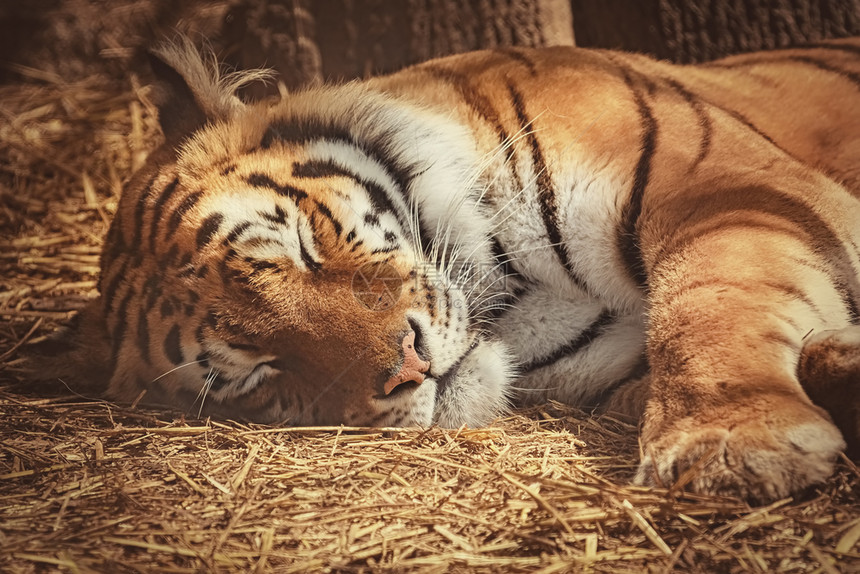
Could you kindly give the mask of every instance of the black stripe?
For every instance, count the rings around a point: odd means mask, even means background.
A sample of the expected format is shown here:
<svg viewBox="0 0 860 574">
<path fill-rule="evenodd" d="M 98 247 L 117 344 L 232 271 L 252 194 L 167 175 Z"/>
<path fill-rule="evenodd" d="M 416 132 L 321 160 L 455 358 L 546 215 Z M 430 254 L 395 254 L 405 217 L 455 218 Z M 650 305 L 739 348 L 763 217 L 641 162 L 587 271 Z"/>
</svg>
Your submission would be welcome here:
<svg viewBox="0 0 860 574">
<path fill-rule="evenodd" d="M 178 365 L 184 363 L 184 356 L 181 347 L 181 339 L 180 328 L 178 324 L 174 324 L 169 331 L 164 340 L 164 352 L 166 356 L 174 365 Z"/>
<path fill-rule="evenodd" d="M 494 236 L 490 239 L 491 253 L 498 269 L 504 274 L 507 275 L 509 266 L 511 259 L 497 237 Z"/>
<path fill-rule="evenodd" d="M 398 251 L 401 247 L 398 245 L 389 245 L 389 246 L 378 248 L 373 249 L 370 253 L 375 255 L 377 254 L 390 253 Z"/>
<path fill-rule="evenodd" d="M 111 364 L 114 365 L 114 370 L 118 365 L 118 358 L 121 347 L 124 340 L 128 324 L 128 307 L 132 298 L 135 294 L 134 288 L 129 288 L 119 305 L 116 313 L 117 321 L 115 326 L 111 333 L 112 345 L 111 357 L 112 361 Z"/>
<path fill-rule="evenodd" d="M 209 310 L 207 313 L 203 324 L 213 330 L 217 328 L 219 320 L 218 315 L 215 311 Z M 229 328 L 233 326 L 228 324 Z"/>
<path fill-rule="evenodd" d="M 667 78 L 663 78 L 688 104 L 692 108 L 698 119 L 699 125 L 702 131 L 698 153 L 689 169 L 690 172 L 694 171 L 710 152 L 711 148 L 713 132 L 713 127 L 711 119 L 700 98 L 675 79 Z"/>
<path fill-rule="evenodd" d="M 366 180 L 358 182 L 365 188 L 368 193 L 371 202 L 377 210 L 388 211 L 392 212 L 403 230 L 409 229 L 407 216 L 396 208 L 384 188 L 380 185 L 371 181 Z"/>
<path fill-rule="evenodd" d="M 197 344 L 202 346 L 205 338 L 204 332 L 205 326 L 202 322 L 196 326 L 194 337 Z"/>
<path fill-rule="evenodd" d="M 254 271 L 258 272 L 270 269 L 274 269 L 278 267 L 275 263 L 269 261 L 252 258 L 248 257 L 244 260 L 249 263 Z"/>
<path fill-rule="evenodd" d="M 168 222 L 165 239 L 169 239 L 177 230 L 185 214 L 195 206 L 203 194 L 199 191 L 191 194 L 184 199 L 176 209 L 172 212 Z"/>
<path fill-rule="evenodd" d="M 767 186 L 762 185 L 735 189 L 715 189 L 709 194 L 696 195 L 694 202 L 687 197 L 668 202 L 661 207 L 667 212 L 677 214 L 676 221 L 681 223 L 678 233 L 672 240 L 674 252 L 702 236 L 726 226 L 726 221 L 715 219 L 716 215 L 741 209 L 761 212 L 792 223 L 804 233 L 800 237 L 809 243 L 812 252 L 826 261 L 830 268 L 830 277 L 835 289 L 841 293 L 843 302 L 849 314 L 849 320 L 854 323 L 860 321 L 860 274 L 854 267 L 847 247 L 824 219 L 818 216 L 811 206 L 799 199 Z M 745 225 L 737 214 L 732 214 L 733 225 Z M 713 225 L 703 226 L 702 222 L 713 220 Z M 686 234 L 683 230 L 696 230 Z M 783 233 L 788 231 L 773 227 Z M 835 251 L 834 256 L 824 256 Z"/>
<path fill-rule="evenodd" d="M 511 286 L 510 280 L 520 283 L 528 283 L 527 279 L 516 268 L 513 261 L 497 238 L 493 237 L 490 241 L 490 249 L 493 255 L 494 267 L 499 270 L 503 282 L 497 293 L 488 298 L 485 302 L 481 304 L 491 318 L 498 319 L 509 309 L 511 304 L 522 296 L 527 290 L 525 286 L 519 286 L 508 292 Z"/>
<path fill-rule="evenodd" d="M 183 252 L 180 257 L 178 263 L 177 261 L 176 267 L 185 270 L 189 270 L 193 273 L 194 269 L 190 267 L 193 256 L 191 252 Z"/>
<path fill-rule="evenodd" d="M 639 244 L 639 236 L 638 221 L 641 214 L 644 193 L 649 181 L 652 160 L 655 152 L 658 132 L 657 122 L 650 107 L 642 94 L 635 86 L 628 70 L 622 67 L 624 80 L 631 92 L 638 109 L 642 131 L 640 156 L 634 172 L 634 179 L 629 199 L 622 211 L 617 240 L 619 251 L 634 280 L 643 288 L 647 286 L 647 276 Z"/>
<path fill-rule="evenodd" d="M 222 376 L 221 374 L 216 372 L 214 376 L 210 378 L 209 374 L 203 377 L 209 381 L 209 391 L 217 391 L 228 385 L 230 381 Z"/>
<path fill-rule="evenodd" d="M 292 177 L 299 178 L 314 179 L 332 177 L 346 177 L 358 181 L 362 178 L 344 166 L 337 163 L 330 159 L 328 160 L 309 160 L 301 163 L 295 162 L 292 167 Z"/>
<path fill-rule="evenodd" d="M 257 214 L 261 217 L 265 219 L 270 222 L 280 226 L 287 226 L 287 213 L 278 205 L 274 205 L 274 215 L 263 211 L 258 211 Z"/>
<path fill-rule="evenodd" d="M 443 394 L 447 391 L 454 376 L 459 370 L 462 364 L 479 346 L 480 340 L 475 340 L 467 351 L 454 363 L 444 373 L 436 375 L 431 372 L 427 373 L 436 378 L 436 388 L 435 392 L 436 400 L 439 401 Z"/>
<path fill-rule="evenodd" d="M 494 49 L 493 52 L 507 57 L 508 58 L 516 61 L 525 67 L 531 76 L 537 76 L 537 70 L 534 61 L 528 57 L 527 53 L 522 50 L 515 47 L 503 47 Z"/>
<path fill-rule="evenodd" d="M 311 160 L 306 162 L 293 164 L 293 177 L 308 178 L 308 179 L 326 177 L 344 177 L 352 180 L 365 189 L 375 209 L 381 213 L 390 212 L 395 216 L 402 229 L 408 229 L 406 214 L 403 209 L 398 209 L 384 188 L 377 183 L 362 177 L 348 168 L 331 160 Z"/>
<path fill-rule="evenodd" d="M 466 105 L 491 127 L 497 136 L 500 147 L 505 147 L 506 163 L 510 168 L 515 181 L 514 189 L 522 189 L 523 185 L 514 167 L 514 158 L 515 150 L 508 133 L 504 127 L 498 114 L 493 105 L 492 101 L 474 88 L 466 75 L 435 65 L 427 65 L 416 68 L 452 86 Z"/>
<path fill-rule="evenodd" d="M 159 260 L 159 266 L 163 268 L 175 266 L 176 260 L 178 256 L 179 252 L 179 247 L 177 243 L 171 243 L 170 247 L 167 250 L 164 254 Z"/>
<path fill-rule="evenodd" d="M 762 54 L 760 58 L 750 58 L 739 61 L 725 62 L 720 61 L 704 64 L 704 66 L 711 67 L 729 69 L 757 66 L 779 63 L 792 62 L 799 63 L 811 66 L 825 72 L 839 75 L 855 84 L 860 89 L 860 73 L 842 68 L 827 61 L 812 57 L 807 55 L 787 54 L 780 52 L 767 52 Z"/>
<path fill-rule="evenodd" d="M 364 423 L 364 426 L 373 427 L 378 426 L 380 422 L 391 415 L 394 408 L 382 411 L 372 417 Z M 315 414 L 314 418 L 319 415 Z M 314 408 L 317 409 L 316 405 Z"/>
<path fill-rule="evenodd" d="M 505 164 L 510 171 L 513 181 L 513 189 L 522 190 L 524 186 L 515 166 L 515 147 L 496 110 L 491 100 L 474 88 L 467 75 L 433 64 L 419 66 L 416 71 L 423 72 L 452 86 L 464 103 L 496 133 L 500 148 L 505 150 Z M 425 251 L 429 252 L 433 242 L 433 238 L 426 234 L 426 230 L 422 226 L 421 231 L 421 238 Z"/>
<path fill-rule="evenodd" d="M 233 227 L 233 228 L 224 240 L 222 244 L 226 246 L 232 243 L 253 224 L 249 221 L 245 221 Z"/>
<path fill-rule="evenodd" d="M 162 319 L 172 316 L 175 310 L 169 299 L 165 298 L 162 301 L 160 308 L 160 315 Z"/>
<path fill-rule="evenodd" d="M 317 211 L 329 220 L 332 225 L 337 236 L 340 237 L 342 230 L 342 226 L 340 222 L 335 219 L 330 209 L 323 203 L 316 201 Z"/>
<path fill-rule="evenodd" d="M 738 122 L 742 124 L 751 130 L 756 134 L 778 149 L 787 156 L 792 158 L 796 157 L 779 144 L 768 134 L 762 130 L 744 115 L 737 111 L 715 102 L 697 93 L 694 97 L 715 109 L 722 111 Z M 731 68 L 735 66 L 726 65 L 721 67 Z M 679 87 L 682 84 L 678 83 Z M 675 82 L 673 79 L 671 82 Z"/>
<path fill-rule="evenodd" d="M 291 144 L 303 144 L 316 139 L 327 139 L 348 142 L 352 143 L 352 134 L 347 129 L 318 118 L 307 118 L 303 119 L 294 119 L 290 122 L 286 119 L 276 120 L 270 124 L 263 135 L 260 144 L 262 148 L 268 149 L 276 142 Z"/>
<path fill-rule="evenodd" d="M 574 283 L 584 291 L 589 292 L 585 282 L 574 269 L 570 260 L 559 225 L 555 192 L 549 172 L 548 167 L 534 129 L 530 128 L 531 123 L 526 113 L 522 95 L 509 81 L 508 90 L 521 128 L 521 132 L 524 133 L 531 151 L 533 168 L 535 172 L 537 191 L 537 197 L 543 222 L 550 242 L 560 262 Z"/>
<path fill-rule="evenodd" d="M 224 216 L 220 213 L 213 213 L 204 219 L 197 231 L 196 240 L 197 249 L 201 249 L 207 245 L 218 231 L 223 220 L 224 220 Z"/>
<path fill-rule="evenodd" d="M 815 67 L 822 71 L 830 73 L 836 74 L 854 83 L 857 88 L 860 89 L 860 73 L 844 69 L 831 63 L 807 56 L 793 56 L 786 59 L 802 63 Z"/>
<path fill-rule="evenodd" d="M 780 145 L 769 135 L 762 130 L 744 115 L 732 109 L 714 104 L 710 102 L 710 104 L 724 112 L 740 123 L 741 123 L 771 144 L 790 157 L 794 157 L 793 155 Z"/>
<path fill-rule="evenodd" d="M 238 254 L 234 248 L 230 248 L 223 256 L 219 264 L 218 268 L 218 272 L 224 282 L 226 282 L 228 278 L 228 267 L 231 260 L 236 258 Z"/>
<path fill-rule="evenodd" d="M 128 264 L 128 257 L 122 259 L 122 261 L 118 268 L 105 285 L 104 289 L 102 291 L 103 308 L 108 312 L 113 308 L 113 305 L 116 294 L 121 283 L 126 277 L 126 272 Z"/>
<path fill-rule="evenodd" d="M 503 126 L 498 114 L 494 108 L 491 100 L 476 90 L 471 84 L 467 76 L 458 72 L 435 65 L 425 65 L 417 69 L 452 85 L 462 99 L 473 111 L 493 128 L 497 135 L 500 145 L 504 145 L 510 141 L 509 135 Z M 508 146 L 507 153 L 508 162 L 513 158 L 513 146 Z"/>
<path fill-rule="evenodd" d="M 260 187 L 270 189 L 274 191 L 279 195 L 289 198 L 298 203 L 307 197 L 307 193 L 292 186 L 279 184 L 266 175 L 259 173 L 253 173 L 245 178 L 247 183 L 255 187 Z"/>
<path fill-rule="evenodd" d="M 143 258 L 141 251 L 143 237 L 142 237 L 146 205 L 152 192 L 152 187 L 159 174 L 156 172 L 150 179 L 138 197 L 133 216 L 133 225 L 132 234 L 130 238 L 130 251 L 133 256 L 130 263 L 133 269 L 139 267 Z"/>
<path fill-rule="evenodd" d="M 796 286 L 777 283 L 759 278 L 746 282 L 736 282 L 727 277 L 710 276 L 705 280 L 694 281 L 684 285 L 680 290 L 674 291 L 673 297 L 677 298 L 701 287 L 711 285 L 716 285 L 733 288 L 740 291 L 746 291 L 755 296 L 760 295 L 759 286 L 770 290 L 778 292 L 785 297 L 802 303 L 818 314 L 822 314 L 819 308 L 809 295 Z M 792 323 L 793 319 L 789 317 L 784 317 L 787 322 Z"/>
<path fill-rule="evenodd" d="M 298 238 L 300 250 L 300 256 L 302 260 L 309 269 L 313 272 L 317 271 L 323 266 L 319 262 L 314 260 L 307 250 L 300 234 L 299 233 Z"/>
<path fill-rule="evenodd" d="M 371 203 L 378 212 L 390 212 L 395 216 L 402 229 L 408 229 L 407 216 L 404 210 L 397 207 L 383 186 L 375 182 L 362 177 L 346 167 L 331 160 L 312 160 L 299 164 L 293 164 L 293 176 L 300 178 L 344 177 L 353 180 L 367 191 Z"/>
<path fill-rule="evenodd" d="M 360 150 L 384 167 L 395 182 L 398 189 L 406 195 L 410 187 L 415 166 L 403 166 L 395 158 L 395 151 L 392 147 L 397 128 L 391 128 L 375 140 L 356 140 L 347 128 L 333 125 L 329 121 L 316 118 L 306 118 L 302 120 L 279 120 L 270 124 L 261 141 L 261 147 L 268 148 L 276 141 L 285 143 L 302 144 L 315 140 L 339 141 Z"/>
<path fill-rule="evenodd" d="M 195 361 L 200 367 L 205 368 L 209 368 L 210 365 L 209 360 L 211 356 L 208 352 L 202 351 L 196 356 Z"/>
<path fill-rule="evenodd" d="M 519 370 L 520 373 L 529 373 L 541 368 L 548 366 L 564 358 L 578 353 L 584 349 L 604 333 L 607 327 L 616 321 L 616 317 L 610 310 L 604 310 L 587 328 L 580 332 L 576 338 L 544 357 L 535 359 L 521 366 Z"/>
<path fill-rule="evenodd" d="M 260 349 L 257 345 L 246 343 L 233 342 L 227 341 L 227 345 L 232 349 L 247 352 L 259 352 Z"/>
<path fill-rule="evenodd" d="M 150 226 L 149 246 L 150 252 L 155 253 L 158 224 L 163 220 L 163 211 L 166 204 L 174 194 L 178 186 L 178 178 L 175 178 L 164 188 L 153 206 L 152 211 Z"/>
</svg>

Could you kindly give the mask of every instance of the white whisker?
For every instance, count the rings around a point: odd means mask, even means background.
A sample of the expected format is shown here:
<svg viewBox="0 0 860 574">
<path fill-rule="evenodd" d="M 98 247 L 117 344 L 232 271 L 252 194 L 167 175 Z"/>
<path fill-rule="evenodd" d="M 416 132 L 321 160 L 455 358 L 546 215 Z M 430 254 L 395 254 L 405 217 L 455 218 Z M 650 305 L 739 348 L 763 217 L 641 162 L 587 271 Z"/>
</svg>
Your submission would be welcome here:
<svg viewBox="0 0 860 574">
<path fill-rule="evenodd" d="M 213 368 L 210 368 L 209 372 L 200 391 L 192 405 L 197 402 L 198 398 L 200 400 L 200 404 L 197 415 L 198 419 L 201 416 L 205 401 L 212 384 L 218 375 L 218 371 Z"/>
<path fill-rule="evenodd" d="M 178 366 L 162 374 L 155 378 L 151 382 L 153 383 L 170 374 L 176 371 L 189 366 L 202 363 L 204 360 L 195 360 L 197 361 L 192 361 Z"/>
</svg>

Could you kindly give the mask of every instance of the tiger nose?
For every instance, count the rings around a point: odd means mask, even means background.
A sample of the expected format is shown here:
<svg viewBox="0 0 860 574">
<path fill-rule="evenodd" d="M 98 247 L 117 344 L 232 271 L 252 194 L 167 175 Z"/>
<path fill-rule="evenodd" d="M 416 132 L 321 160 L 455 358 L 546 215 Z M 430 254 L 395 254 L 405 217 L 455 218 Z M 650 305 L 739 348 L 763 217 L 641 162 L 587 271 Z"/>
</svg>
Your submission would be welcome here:
<svg viewBox="0 0 860 574">
<path fill-rule="evenodd" d="M 385 395 L 389 395 L 395 388 L 406 382 L 422 383 L 425 377 L 425 373 L 429 371 L 430 367 L 430 363 L 421 359 L 418 355 L 415 349 L 415 341 L 416 335 L 415 331 L 409 330 L 402 340 L 402 346 L 404 357 L 403 363 L 399 371 L 385 382 L 383 388 Z"/>
</svg>

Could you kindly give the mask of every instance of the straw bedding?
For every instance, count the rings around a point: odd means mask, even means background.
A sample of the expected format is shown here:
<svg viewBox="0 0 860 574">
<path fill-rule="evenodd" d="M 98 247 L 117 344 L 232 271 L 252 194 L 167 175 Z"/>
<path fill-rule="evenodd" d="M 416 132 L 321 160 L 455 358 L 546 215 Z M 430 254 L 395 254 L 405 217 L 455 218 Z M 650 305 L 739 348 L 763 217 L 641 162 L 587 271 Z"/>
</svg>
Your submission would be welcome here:
<svg viewBox="0 0 860 574">
<path fill-rule="evenodd" d="M 766 507 L 751 507 L 741 501 L 688 495 L 677 485 L 650 490 L 628 486 L 638 458 L 635 427 L 554 404 L 513 414 L 484 429 L 435 429 L 274 428 L 195 418 L 195 413 L 158 413 L 75 395 L 66 389 L 32 389 L 23 380 L 20 349 L 43 336 L 94 296 L 100 244 L 124 180 L 158 142 L 159 135 L 145 89 L 135 77 L 121 83 L 94 76 L 71 85 L 39 70 L 19 68 L 20 82 L 0 89 L 0 572 L 392 571 L 437 572 L 479 571 L 710 572 L 773 571 L 830 573 L 860 571 L 860 470 L 846 458 L 828 483 Z"/>
</svg>

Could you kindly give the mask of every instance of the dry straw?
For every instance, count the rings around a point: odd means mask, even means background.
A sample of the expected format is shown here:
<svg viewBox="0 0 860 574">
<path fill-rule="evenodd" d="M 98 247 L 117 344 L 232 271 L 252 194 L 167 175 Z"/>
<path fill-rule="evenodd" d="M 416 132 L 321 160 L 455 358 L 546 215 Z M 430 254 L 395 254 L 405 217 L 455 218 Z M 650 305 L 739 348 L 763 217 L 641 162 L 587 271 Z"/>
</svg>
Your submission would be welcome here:
<svg viewBox="0 0 860 574">
<path fill-rule="evenodd" d="M 396 571 L 599 572 L 860 572 L 860 472 L 847 458 L 827 484 L 759 509 L 738 501 L 628 486 L 638 457 L 635 428 L 554 404 L 515 414 L 485 429 L 429 430 L 343 428 L 281 429 L 221 421 L 185 419 L 181 413 L 153 413 L 71 395 L 46 396 L 21 382 L 19 347 L 42 336 L 94 296 L 100 242 L 117 202 L 122 180 L 141 163 L 158 138 L 150 103 L 135 78 L 121 85 L 96 77 L 72 84 L 40 71 L 20 68 L 21 83 L 0 88 L 0 458 L 0 572 Z"/>
</svg>

